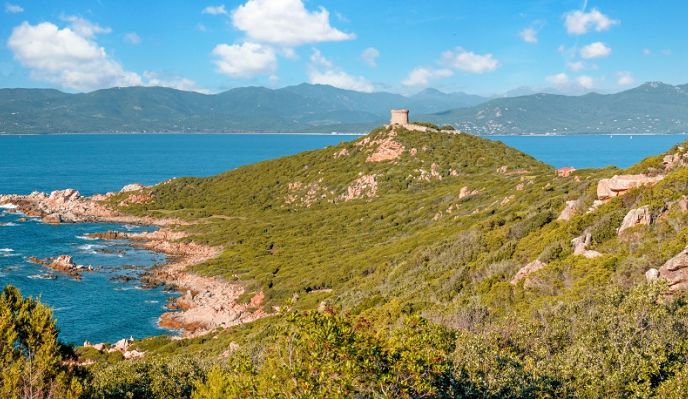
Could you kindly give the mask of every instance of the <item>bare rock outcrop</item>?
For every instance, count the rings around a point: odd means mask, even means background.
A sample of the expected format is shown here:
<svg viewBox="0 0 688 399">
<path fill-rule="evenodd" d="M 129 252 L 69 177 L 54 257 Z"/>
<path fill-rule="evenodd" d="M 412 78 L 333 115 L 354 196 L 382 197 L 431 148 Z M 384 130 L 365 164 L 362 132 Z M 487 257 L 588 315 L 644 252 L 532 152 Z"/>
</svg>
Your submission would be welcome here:
<svg viewBox="0 0 688 399">
<path fill-rule="evenodd" d="M 671 291 L 684 291 L 688 290 L 688 249 L 685 249 L 669 260 L 659 268 L 659 278 L 666 280 Z"/>
<path fill-rule="evenodd" d="M 479 194 L 481 192 L 478 190 L 471 190 L 469 187 L 465 186 L 460 189 L 459 195 L 459 199 L 461 199 Z"/>
<path fill-rule="evenodd" d="M 649 206 L 645 206 L 635 209 L 631 209 L 624 218 L 618 230 L 618 234 L 620 235 L 626 230 L 635 226 L 640 225 L 649 225 L 653 223 L 653 218 L 650 212 Z"/>
<path fill-rule="evenodd" d="M 677 152 L 673 154 L 665 155 L 662 160 L 663 166 L 665 170 L 669 171 L 676 168 L 676 167 L 688 165 L 688 153 L 685 153 L 683 147 L 679 147 Z"/>
<path fill-rule="evenodd" d="M 73 189 L 52 191 L 49 195 L 41 192 L 35 192 L 29 195 L 24 196 L 20 195 L 6 195 L 0 196 L 0 204 L 13 204 L 17 206 L 17 210 L 29 216 L 41 217 L 47 223 L 71 223 L 96 221 L 102 218 L 107 218 L 115 214 L 107 207 L 99 202 L 87 197 L 82 197 L 79 192 Z"/>
<path fill-rule="evenodd" d="M 72 256 L 66 255 L 61 255 L 54 258 L 41 259 L 33 256 L 28 258 L 30 262 L 44 266 L 53 270 L 68 274 L 68 275 L 77 280 L 81 278 L 81 272 L 89 272 L 94 270 L 92 266 L 77 265 L 73 260 Z"/>
<path fill-rule="evenodd" d="M 574 251 L 573 253 L 574 255 L 583 256 L 587 258 L 592 258 L 597 257 L 603 255 L 597 251 L 592 250 L 588 250 L 587 247 L 591 244 L 592 240 L 591 234 L 588 232 L 584 232 L 581 236 L 574 238 L 571 242 Z"/>
<path fill-rule="evenodd" d="M 649 176 L 641 174 L 635 175 L 616 175 L 608 179 L 602 179 L 598 182 L 597 191 L 598 200 L 607 200 L 624 194 L 631 189 L 643 186 L 650 186 L 655 184 L 663 179 L 665 175 Z"/>
<path fill-rule="evenodd" d="M 557 220 L 562 221 L 567 221 L 573 218 L 577 214 L 580 201 L 576 200 L 570 200 L 566 202 L 566 206 L 561 212 L 557 219 Z"/>
<path fill-rule="evenodd" d="M 341 200 L 346 201 L 362 198 L 372 198 L 376 196 L 378 187 L 377 176 L 373 174 L 369 175 L 362 175 L 352 182 L 347 188 L 347 192 L 340 197 Z"/>
<path fill-rule="evenodd" d="M 372 147 L 373 149 L 372 153 L 366 158 L 366 162 L 372 163 L 379 162 L 389 161 L 397 159 L 403 154 L 405 147 L 395 139 L 397 134 L 395 129 L 390 129 L 384 136 L 374 139 L 367 137 L 356 143 L 357 146 Z"/>
<path fill-rule="evenodd" d="M 659 272 L 658 270 L 654 268 L 649 268 L 645 273 L 645 275 L 646 281 L 651 282 L 658 280 L 659 276 Z"/>
<path fill-rule="evenodd" d="M 514 276 L 510 282 L 512 285 L 516 285 L 520 280 L 526 279 L 526 283 L 529 275 L 545 267 L 547 264 L 538 259 L 534 261 L 527 264 L 520 269 L 518 271 Z"/>
<path fill-rule="evenodd" d="M 100 194 L 89 196 L 83 196 L 75 189 L 56 190 L 48 194 L 41 192 L 34 192 L 28 195 L 0 195 L 0 205 L 12 206 L 12 211 L 19 212 L 32 217 L 40 217 L 44 222 L 53 224 L 62 223 L 105 222 L 136 224 L 165 225 L 175 224 L 180 225 L 189 223 L 176 219 L 167 219 L 135 216 L 122 214 L 110 207 L 107 200 L 113 197 L 115 193 Z M 134 192 L 129 196 L 132 200 L 124 200 L 128 203 L 138 203 L 152 199 L 151 194 L 144 192 Z"/>
<path fill-rule="evenodd" d="M 126 185 L 120 190 L 120 193 L 125 193 L 143 190 L 143 189 L 147 188 L 143 185 L 138 183 L 134 183 Z"/>
</svg>

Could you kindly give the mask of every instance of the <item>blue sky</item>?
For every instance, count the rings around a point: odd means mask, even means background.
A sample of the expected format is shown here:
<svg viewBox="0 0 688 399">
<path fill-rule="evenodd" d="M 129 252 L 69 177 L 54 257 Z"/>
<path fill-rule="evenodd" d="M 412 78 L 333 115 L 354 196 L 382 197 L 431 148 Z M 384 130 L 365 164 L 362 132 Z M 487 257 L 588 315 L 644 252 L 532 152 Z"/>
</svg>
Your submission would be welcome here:
<svg viewBox="0 0 688 399">
<path fill-rule="evenodd" d="M 412 93 L 427 87 L 480 94 L 496 94 L 520 87 L 551 88 L 570 94 L 589 91 L 614 92 L 651 80 L 677 84 L 687 83 L 688 51 L 687 1 L 669 0 L 653 2 L 636 0 L 616 1 L 494 1 L 324 0 L 158 1 L 12 0 L 3 4 L 0 13 L 0 87 L 49 87 L 69 91 L 88 91 L 106 87 L 134 85 L 159 85 L 213 93 L 240 86 L 255 85 L 278 87 L 306 82 L 330 84 L 355 90 Z"/>
</svg>

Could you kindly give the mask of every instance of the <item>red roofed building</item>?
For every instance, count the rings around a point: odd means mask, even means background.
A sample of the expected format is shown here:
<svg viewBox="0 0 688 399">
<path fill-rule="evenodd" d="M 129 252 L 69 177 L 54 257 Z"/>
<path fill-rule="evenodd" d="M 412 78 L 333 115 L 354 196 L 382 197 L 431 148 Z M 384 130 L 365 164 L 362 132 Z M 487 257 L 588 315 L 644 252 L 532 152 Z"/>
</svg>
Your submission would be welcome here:
<svg viewBox="0 0 688 399">
<path fill-rule="evenodd" d="M 571 173 L 573 173 L 576 169 L 576 168 L 568 166 L 566 167 L 564 167 L 557 169 L 556 174 L 560 177 L 569 177 Z"/>
</svg>

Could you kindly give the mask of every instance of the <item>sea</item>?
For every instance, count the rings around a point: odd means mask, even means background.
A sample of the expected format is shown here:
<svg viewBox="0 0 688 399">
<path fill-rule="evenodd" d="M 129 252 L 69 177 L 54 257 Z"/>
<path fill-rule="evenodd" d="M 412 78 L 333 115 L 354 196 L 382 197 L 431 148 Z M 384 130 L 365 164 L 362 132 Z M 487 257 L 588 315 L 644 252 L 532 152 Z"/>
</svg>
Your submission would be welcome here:
<svg viewBox="0 0 688 399">
<path fill-rule="evenodd" d="M 85 234 L 101 231 L 140 231 L 153 229 L 148 227 L 107 224 L 71 224 L 49 225 L 13 212 L 9 209 L 0 209 L 0 287 L 10 284 L 19 288 L 24 295 L 35 297 L 52 307 L 62 341 L 74 344 L 89 342 L 113 342 L 122 338 L 142 338 L 154 335 L 177 333 L 157 327 L 157 319 L 164 312 L 167 301 L 178 294 L 158 288 L 143 289 L 137 278 L 145 269 L 166 261 L 164 255 L 131 246 L 129 242 L 90 240 Z M 324 147 L 355 139 L 357 135 L 311 134 L 66 134 L 62 135 L 0 135 L 0 193 L 28 194 L 34 191 L 49 191 L 74 187 L 85 195 L 118 190 L 128 183 L 154 184 L 175 177 L 212 175 L 244 165 Z M 584 168 L 610 166 L 627 167 L 648 156 L 660 153 L 688 139 L 685 135 L 644 135 L 632 136 L 582 135 L 578 136 L 492 136 L 490 140 L 499 140 L 556 167 L 569 166 Z M 46 258 L 71 254 L 77 264 L 94 266 L 94 272 L 82 273 L 82 280 L 78 281 L 29 262 L 28 257 Z"/>
</svg>

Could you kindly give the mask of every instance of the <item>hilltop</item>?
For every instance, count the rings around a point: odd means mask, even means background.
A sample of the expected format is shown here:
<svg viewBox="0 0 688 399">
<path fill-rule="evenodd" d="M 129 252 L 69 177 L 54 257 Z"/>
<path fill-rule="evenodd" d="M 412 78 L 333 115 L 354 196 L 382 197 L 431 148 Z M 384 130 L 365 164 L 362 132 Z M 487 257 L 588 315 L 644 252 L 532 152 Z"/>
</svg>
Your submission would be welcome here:
<svg viewBox="0 0 688 399">
<path fill-rule="evenodd" d="M 378 128 L 356 141 L 247 166 L 208 178 L 182 178 L 109 196 L 104 201 L 129 217 L 179 220 L 170 245 L 205 246 L 220 249 L 190 271 L 241 286 L 244 291 L 230 306 L 240 306 L 248 322 L 190 339 L 153 338 L 130 344 L 144 359 L 129 360 L 92 348 L 78 348 L 78 357 L 92 361 L 89 397 L 105 397 L 114 392 L 140 392 L 139 397 L 188 397 L 193 385 L 211 399 L 225 396 L 384 397 L 383 391 L 395 397 L 679 397 L 688 380 L 688 308 L 683 298 L 688 277 L 688 198 L 688 149 L 681 145 L 627 169 L 559 171 L 504 144 L 453 131 L 414 131 L 399 126 Z M 208 299 L 208 292 L 188 292 L 178 304 L 181 310 L 196 298 Z"/>
</svg>

